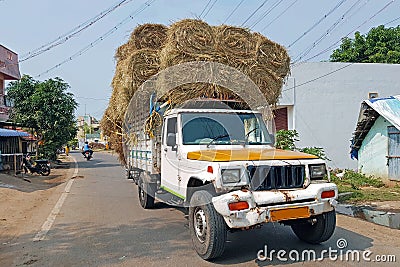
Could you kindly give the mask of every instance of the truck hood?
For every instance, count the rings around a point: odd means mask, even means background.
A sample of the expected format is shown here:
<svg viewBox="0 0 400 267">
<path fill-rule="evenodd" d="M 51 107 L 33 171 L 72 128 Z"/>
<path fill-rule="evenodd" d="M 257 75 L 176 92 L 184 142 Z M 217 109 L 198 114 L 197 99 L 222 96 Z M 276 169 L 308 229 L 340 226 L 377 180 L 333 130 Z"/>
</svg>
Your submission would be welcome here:
<svg viewBox="0 0 400 267">
<path fill-rule="evenodd" d="M 294 151 L 283 150 L 279 149 L 265 149 L 243 148 L 244 149 L 224 150 L 203 150 L 188 152 L 187 159 L 203 161 L 220 162 L 236 161 L 259 160 L 288 160 L 311 159 L 316 159 L 319 157 L 312 155 L 308 154 Z"/>
</svg>

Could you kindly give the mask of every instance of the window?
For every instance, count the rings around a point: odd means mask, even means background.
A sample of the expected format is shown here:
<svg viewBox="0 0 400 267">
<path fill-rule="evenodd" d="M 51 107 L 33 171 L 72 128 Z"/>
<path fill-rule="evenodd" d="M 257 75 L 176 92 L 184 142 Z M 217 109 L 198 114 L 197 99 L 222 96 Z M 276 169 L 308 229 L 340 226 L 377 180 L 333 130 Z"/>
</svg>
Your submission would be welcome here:
<svg viewBox="0 0 400 267">
<path fill-rule="evenodd" d="M 172 117 L 174 118 L 170 118 L 167 120 L 166 129 L 166 133 L 164 137 L 164 142 L 166 145 L 166 141 L 168 134 L 172 133 L 176 134 L 177 130 L 177 117 Z"/>
</svg>

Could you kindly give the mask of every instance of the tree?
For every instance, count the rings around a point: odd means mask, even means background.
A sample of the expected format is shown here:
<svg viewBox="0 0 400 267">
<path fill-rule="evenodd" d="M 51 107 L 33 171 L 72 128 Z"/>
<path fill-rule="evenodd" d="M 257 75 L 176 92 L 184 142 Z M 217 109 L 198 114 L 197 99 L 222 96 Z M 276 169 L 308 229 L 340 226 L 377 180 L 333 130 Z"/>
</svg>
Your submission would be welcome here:
<svg viewBox="0 0 400 267">
<path fill-rule="evenodd" d="M 77 128 L 76 127 L 74 112 L 77 106 L 77 102 L 73 99 L 73 94 L 65 91 L 70 87 L 60 78 L 49 79 L 43 82 L 37 81 L 25 74 L 19 81 L 11 82 L 6 89 L 8 96 L 14 104 L 10 117 L 12 121 L 19 123 L 34 130 L 34 134 L 42 141 L 43 145 L 40 146 L 39 152 L 41 156 L 52 159 L 56 159 L 56 150 L 75 137 Z"/>
<path fill-rule="evenodd" d="M 382 25 L 379 26 L 371 29 L 366 35 L 361 35 L 359 31 L 355 33 L 355 38 L 353 39 L 346 37 L 342 39 L 342 43 L 338 49 L 334 50 L 330 57 L 330 61 L 335 62 L 347 62 L 370 63 L 383 63 L 400 64 L 400 26 L 388 28 L 386 28 Z"/>
</svg>

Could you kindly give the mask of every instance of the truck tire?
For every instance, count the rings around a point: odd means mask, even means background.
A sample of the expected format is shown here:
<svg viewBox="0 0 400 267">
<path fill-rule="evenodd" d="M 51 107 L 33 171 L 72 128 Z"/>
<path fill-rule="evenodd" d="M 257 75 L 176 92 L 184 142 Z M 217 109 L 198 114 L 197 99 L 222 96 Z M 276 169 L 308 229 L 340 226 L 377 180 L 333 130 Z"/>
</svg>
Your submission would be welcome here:
<svg viewBox="0 0 400 267">
<path fill-rule="evenodd" d="M 154 196 L 155 190 L 153 190 L 154 186 L 145 182 L 144 182 L 142 178 L 139 178 L 138 189 L 138 193 L 140 205 L 145 209 L 150 209 L 154 207 L 154 200 L 155 202 Z"/>
<path fill-rule="evenodd" d="M 293 231 L 299 239 L 308 243 L 313 244 L 318 244 L 322 242 L 326 241 L 331 237 L 334 232 L 336 225 L 336 217 L 335 210 L 329 212 L 321 214 L 313 218 L 313 219 L 317 220 L 312 222 L 308 221 L 304 223 L 292 224 L 291 227 Z"/>
<path fill-rule="evenodd" d="M 189 214 L 189 230 L 194 248 L 200 257 L 206 260 L 209 260 L 221 256 L 224 251 L 227 234 L 227 227 L 223 218 L 215 209 L 211 201 L 212 195 L 206 191 L 201 190 L 194 192 L 190 201 Z"/>
</svg>

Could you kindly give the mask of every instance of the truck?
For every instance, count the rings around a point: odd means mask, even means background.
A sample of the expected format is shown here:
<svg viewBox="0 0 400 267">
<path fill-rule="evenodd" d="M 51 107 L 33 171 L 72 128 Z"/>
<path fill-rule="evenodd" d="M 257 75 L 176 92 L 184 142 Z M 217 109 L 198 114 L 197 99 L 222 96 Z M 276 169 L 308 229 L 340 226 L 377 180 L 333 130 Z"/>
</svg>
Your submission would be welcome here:
<svg viewBox="0 0 400 267">
<path fill-rule="evenodd" d="M 207 100 L 176 108 L 158 109 L 160 124 L 151 135 L 143 131 L 143 125 L 149 114 L 139 113 L 130 119 L 129 131 L 136 136 L 125 149 L 127 157 L 127 174 L 138 186 L 138 195 L 141 206 L 147 210 L 155 206 L 155 200 L 178 206 L 186 207 L 188 211 L 189 229 L 194 249 L 201 258 L 208 260 L 221 256 L 224 250 L 228 231 L 246 230 L 258 227 L 265 223 L 277 222 L 290 226 L 296 236 L 306 243 L 317 244 L 326 241 L 332 236 L 336 225 L 335 207 L 338 190 L 336 185 L 330 182 L 330 177 L 325 161 L 313 155 L 292 151 L 281 150 L 274 147 L 274 140 L 261 113 L 228 103 L 215 104 L 221 101 Z"/>
</svg>

